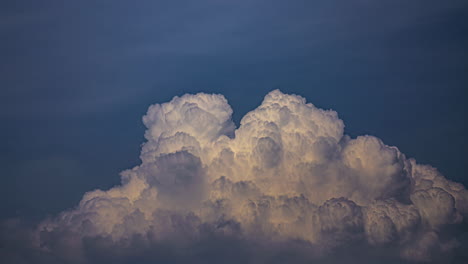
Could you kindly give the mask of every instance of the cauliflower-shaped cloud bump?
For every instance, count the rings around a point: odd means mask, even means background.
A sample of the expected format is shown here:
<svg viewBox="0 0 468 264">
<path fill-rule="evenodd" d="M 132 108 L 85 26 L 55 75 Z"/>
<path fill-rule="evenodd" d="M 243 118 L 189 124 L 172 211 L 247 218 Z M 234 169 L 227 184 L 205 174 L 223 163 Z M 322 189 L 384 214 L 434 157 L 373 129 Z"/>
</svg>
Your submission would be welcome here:
<svg viewBox="0 0 468 264">
<path fill-rule="evenodd" d="M 258 108 L 246 114 L 236 130 L 231 117 L 232 111 L 223 95 L 198 94 L 176 97 L 168 103 L 151 105 L 142 120 L 147 128 L 145 135 L 147 142 L 142 146 L 140 166 L 122 172 L 122 184 L 106 191 L 97 190 L 86 193 L 78 206 L 42 222 L 35 233 L 35 246 L 42 252 L 53 252 L 65 260 L 85 258 L 91 248 L 95 253 L 104 248 L 131 255 L 142 250 L 158 251 L 164 243 L 174 248 L 187 248 L 211 239 L 225 243 L 256 244 L 258 248 L 281 247 L 315 258 L 321 258 L 336 249 L 357 245 L 381 250 L 387 248 L 401 258 L 415 260 L 429 260 L 439 254 L 449 254 L 460 245 L 455 231 L 462 227 L 468 212 L 468 192 L 462 185 L 449 181 L 433 168 L 408 159 L 395 147 L 387 146 L 377 137 L 363 136 L 352 139 L 344 134 L 344 125 L 335 111 L 319 109 L 300 96 L 283 94 L 279 89 L 269 93 Z"/>
</svg>

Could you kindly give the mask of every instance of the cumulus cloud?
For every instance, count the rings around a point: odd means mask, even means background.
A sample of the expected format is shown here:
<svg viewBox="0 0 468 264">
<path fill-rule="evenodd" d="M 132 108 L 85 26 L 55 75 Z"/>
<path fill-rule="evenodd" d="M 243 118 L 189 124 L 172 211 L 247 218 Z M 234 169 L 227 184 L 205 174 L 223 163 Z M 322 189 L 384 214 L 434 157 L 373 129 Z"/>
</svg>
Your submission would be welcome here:
<svg viewBox="0 0 468 264">
<path fill-rule="evenodd" d="M 108 190 L 96 190 L 86 193 L 76 207 L 41 222 L 37 228 L 24 235 L 29 251 L 53 261 L 74 263 L 99 262 L 154 261 L 178 262 L 243 261 L 250 263 L 283 261 L 288 262 L 310 261 L 349 262 L 385 258 L 394 261 L 437 261 L 451 257 L 464 245 L 459 237 L 468 214 L 468 193 L 464 186 L 446 179 L 435 169 L 409 159 L 395 147 L 385 145 L 380 139 L 372 136 L 361 136 L 353 139 L 344 134 L 344 125 L 335 111 L 319 109 L 298 95 L 288 95 L 276 90 L 269 93 L 259 107 L 245 115 L 237 129 L 231 119 L 232 109 L 222 95 L 199 94 L 176 97 L 168 103 L 152 105 L 142 120 L 147 128 L 145 135 L 147 141 L 142 147 L 140 165 L 121 173 L 122 184 Z M 350 250 L 366 256 L 347 260 Z"/>
</svg>

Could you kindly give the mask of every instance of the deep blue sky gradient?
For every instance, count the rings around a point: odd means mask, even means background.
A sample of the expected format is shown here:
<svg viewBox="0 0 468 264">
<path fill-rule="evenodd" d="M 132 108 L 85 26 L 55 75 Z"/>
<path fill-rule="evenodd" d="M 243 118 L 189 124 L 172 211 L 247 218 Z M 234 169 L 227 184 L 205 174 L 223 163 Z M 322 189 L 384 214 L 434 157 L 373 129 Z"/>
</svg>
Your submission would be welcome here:
<svg viewBox="0 0 468 264">
<path fill-rule="evenodd" d="M 97 188 L 108 188 L 119 183 L 118 172 L 139 164 L 139 146 L 144 140 L 141 118 L 150 104 L 166 102 L 174 96 L 202 91 L 220 93 L 226 96 L 234 110 L 234 118 L 237 123 L 244 114 L 257 106 L 268 91 L 278 88 L 284 92 L 302 95 L 318 107 L 335 109 L 346 124 L 346 132 L 352 136 L 367 134 L 375 135 L 419 162 L 434 165 L 448 178 L 468 184 L 466 125 L 468 78 L 468 2 L 459 0 L 445 1 L 428 0 L 278 1 L 257 0 L 243 1 L 0 1 L 0 85 L 1 153 L 0 218 L 13 217 L 40 218 L 75 205 L 84 192 Z"/>
</svg>

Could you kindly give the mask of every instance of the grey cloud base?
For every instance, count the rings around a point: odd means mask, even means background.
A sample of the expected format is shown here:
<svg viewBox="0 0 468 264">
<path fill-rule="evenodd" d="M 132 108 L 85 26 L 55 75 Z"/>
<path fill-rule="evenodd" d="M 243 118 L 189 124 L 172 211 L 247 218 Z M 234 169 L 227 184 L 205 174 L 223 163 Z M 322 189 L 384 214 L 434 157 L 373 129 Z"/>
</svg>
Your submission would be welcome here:
<svg viewBox="0 0 468 264">
<path fill-rule="evenodd" d="M 231 119 L 232 109 L 222 95 L 199 94 L 176 97 L 168 103 L 152 105 L 142 120 L 148 129 L 145 134 L 147 141 L 141 148 L 141 165 L 121 173 L 122 184 L 106 191 L 97 190 L 86 193 L 78 206 L 40 223 L 37 228 L 27 231 L 10 221 L 3 229 L 3 243 L 2 258 L 28 263 L 33 259 L 50 263 L 114 263 L 141 262 L 240 263 L 298 263 L 314 261 L 319 263 L 408 262 L 430 261 L 447 263 L 459 261 L 466 237 L 466 218 L 468 214 L 468 193 L 463 185 L 449 181 L 435 169 L 406 158 L 396 147 L 387 146 L 377 137 L 363 136 L 353 139 L 344 134 L 344 125 L 335 111 L 318 109 L 298 95 L 287 95 L 275 90 L 268 94 L 258 108 L 246 114 L 237 130 Z M 9 249 L 23 252 L 20 257 Z"/>
</svg>

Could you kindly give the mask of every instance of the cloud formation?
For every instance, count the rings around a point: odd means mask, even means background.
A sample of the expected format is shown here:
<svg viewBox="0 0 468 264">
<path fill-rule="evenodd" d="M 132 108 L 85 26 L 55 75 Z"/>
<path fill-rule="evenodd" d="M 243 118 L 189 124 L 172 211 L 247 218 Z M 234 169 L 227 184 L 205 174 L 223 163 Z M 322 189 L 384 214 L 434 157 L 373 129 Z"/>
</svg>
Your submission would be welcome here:
<svg viewBox="0 0 468 264">
<path fill-rule="evenodd" d="M 372 136 L 361 136 L 354 139 L 344 134 L 344 125 L 335 111 L 319 109 L 300 96 L 284 94 L 276 90 L 269 93 L 259 107 L 245 115 L 237 130 L 231 118 L 232 110 L 222 95 L 199 94 L 176 97 L 168 103 L 151 105 L 143 119 L 147 129 L 141 152 L 141 165 L 121 172 L 122 184 L 108 190 L 96 190 L 86 193 L 76 207 L 41 222 L 37 228 L 23 235 L 23 241 L 29 241 L 30 252 L 50 261 L 77 263 L 96 262 L 126 263 L 126 261 L 207 262 L 213 261 L 258 263 L 279 261 L 296 262 L 315 260 L 359 262 L 361 257 L 350 260 L 345 258 L 348 251 L 360 252 L 366 260 L 385 258 L 398 261 L 438 261 L 452 257 L 462 245 L 459 236 L 468 213 L 468 192 L 462 185 L 448 180 L 435 169 L 407 158 L 395 147 L 385 145 L 380 139 Z M 11 231 L 16 223 L 9 223 Z"/>
</svg>

